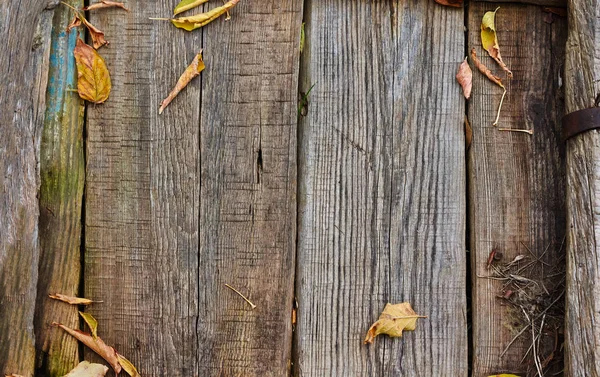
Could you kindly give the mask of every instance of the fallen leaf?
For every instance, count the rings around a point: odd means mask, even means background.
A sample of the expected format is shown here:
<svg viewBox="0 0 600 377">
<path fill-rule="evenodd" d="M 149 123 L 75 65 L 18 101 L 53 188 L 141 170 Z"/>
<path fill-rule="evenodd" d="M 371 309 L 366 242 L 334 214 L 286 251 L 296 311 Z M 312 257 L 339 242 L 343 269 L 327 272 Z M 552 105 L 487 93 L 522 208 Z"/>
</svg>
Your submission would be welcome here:
<svg viewBox="0 0 600 377">
<path fill-rule="evenodd" d="M 501 99 L 498 109 L 497 116 L 493 124 L 495 126 L 498 124 L 500 113 L 506 93 L 507 92 L 499 77 L 492 74 L 492 73 L 478 58 L 474 47 L 471 51 L 471 57 L 474 64 L 478 69 L 482 73 L 491 81 L 498 85 L 504 90 Z"/>
<path fill-rule="evenodd" d="M 496 62 L 500 65 L 502 69 L 506 71 L 511 78 L 513 74 L 503 61 L 500 53 L 495 26 L 495 17 L 496 13 L 500 7 L 495 9 L 497 10 L 487 12 L 484 14 L 481 25 L 481 38 L 483 47 Z"/>
<path fill-rule="evenodd" d="M 179 79 L 176 85 L 166 98 L 162 101 L 159 110 L 160 115 L 164 110 L 178 94 L 182 89 L 186 87 L 191 80 L 197 76 L 203 71 L 205 67 L 204 63 L 202 59 L 202 49 L 198 54 L 197 54 L 192 62 L 186 69 Z"/>
<path fill-rule="evenodd" d="M 123 356 L 117 353 L 117 355 L 119 362 L 122 367 L 130 376 L 135 377 L 141 377 L 139 373 L 133 364 L 127 359 Z"/>
<path fill-rule="evenodd" d="M 463 94 L 466 99 L 470 98 L 472 87 L 472 71 L 470 67 L 466 58 L 460 65 L 457 73 L 456 78 L 463 90 Z"/>
<path fill-rule="evenodd" d="M 81 98 L 97 104 L 105 102 L 108 98 L 111 90 L 111 81 L 109 72 L 103 58 L 99 55 L 97 51 L 78 38 L 74 53 L 78 74 L 78 92 Z"/>
<path fill-rule="evenodd" d="M 87 361 L 82 361 L 72 370 L 66 375 L 63 377 L 103 377 L 107 373 L 108 369 L 105 365 L 99 364 L 91 363 Z"/>
<path fill-rule="evenodd" d="M 435 0 L 437 3 L 445 6 L 456 7 L 462 7 L 463 1 L 464 0 Z"/>
<path fill-rule="evenodd" d="M 81 26 L 81 21 L 76 14 L 73 19 L 69 24 L 67 27 L 66 31 L 69 32 L 74 28 L 77 27 Z"/>
<path fill-rule="evenodd" d="M 401 337 L 403 330 L 415 330 L 417 319 L 427 317 L 416 314 L 409 303 L 407 302 L 392 305 L 388 303 L 377 321 L 370 327 L 364 342 L 366 344 L 372 343 L 375 337 L 380 334 L 385 334 L 394 337 Z"/>
<path fill-rule="evenodd" d="M 104 37 L 104 33 L 93 25 L 84 17 L 79 13 L 77 17 L 81 20 L 81 21 L 87 28 L 90 33 L 91 38 L 92 36 L 93 45 L 96 50 L 105 45 L 108 45 L 109 43 Z"/>
<path fill-rule="evenodd" d="M 104 0 L 101 0 L 101 1 L 90 5 L 82 9 L 83 11 L 95 10 L 99 9 L 116 7 L 119 8 L 129 11 L 129 9 L 125 7 L 123 3 L 111 1 Z"/>
<path fill-rule="evenodd" d="M 174 26 L 190 31 L 197 29 L 204 26 L 218 18 L 222 15 L 226 13 L 240 1 L 238 0 L 230 0 L 222 6 L 215 8 L 208 12 L 195 15 L 187 17 L 182 17 L 174 19 L 170 19 Z"/>
<path fill-rule="evenodd" d="M 72 329 L 59 323 L 53 322 L 52 325 L 57 326 L 61 328 L 75 338 L 94 351 L 111 365 L 116 375 L 120 373 L 122 369 L 118 359 L 117 353 L 113 347 L 106 345 L 100 337 L 94 339 L 91 334 L 86 333 L 79 330 Z"/>
<path fill-rule="evenodd" d="M 53 299 L 62 301 L 72 305 L 89 305 L 95 302 L 99 302 L 100 301 L 95 301 L 85 298 L 80 298 L 57 293 L 55 294 L 49 294 L 49 297 Z"/>
<path fill-rule="evenodd" d="M 181 13 L 199 6 L 200 5 L 209 1 L 210 0 L 182 0 L 174 9 L 174 10 L 173 14 L 176 15 Z"/>
<path fill-rule="evenodd" d="M 80 316 L 82 317 L 90 329 L 92 337 L 97 340 L 97 331 L 98 323 L 96 319 L 89 313 L 79 311 Z"/>
</svg>

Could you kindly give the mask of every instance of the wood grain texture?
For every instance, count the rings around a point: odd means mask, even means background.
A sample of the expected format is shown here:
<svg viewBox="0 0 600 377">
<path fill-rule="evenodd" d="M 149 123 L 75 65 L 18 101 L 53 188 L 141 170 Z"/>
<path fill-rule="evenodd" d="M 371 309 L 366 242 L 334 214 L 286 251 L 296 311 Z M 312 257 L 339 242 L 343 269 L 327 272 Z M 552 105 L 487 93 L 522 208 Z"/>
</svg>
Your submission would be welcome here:
<svg viewBox="0 0 600 377">
<path fill-rule="evenodd" d="M 76 307 L 49 298 L 48 293 L 60 293 L 75 296 L 79 294 L 81 271 L 81 215 L 84 178 L 83 129 L 83 103 L 76 92 L 69 91 L 77 86 L 77 74 L 73 53 L 78 33 L 75 29 L 69 34 L 65 30 L 72 17 L 72 11 L 64 5 L 56 7 L 53 20 L 51 48 L 48 70 L 49 79 L 47 88 L 45 121 L 40 148 L 40 188 L 39 203 L 40 253 L 38 291 L 35 316 L 35 331 L 37 350 L 36 374 L 53 377 L 64 376 L 79 363 L 78 342 L 70 336 L 50 325 L 55 320 L 73 328 L 79 327 L 79 316 Z M 70 5 L 81 8 L 84 1 L 70 0 Z"/>
<path fill-rule="evenodd" d="M 563 145 L 560 139 L 560 120 L 563 113 L 562 94 L 560 84 L 564 55 L 566 24 L 564 19 L 554 17 L 549 24 L 547 16 L 539 6 L 503 5 L 495 17 L 500 49 L 505 62 L 515 75 L 509 80 L 481 47 L 480 24 L 485 11 L 496 9 L 497 4 L 471 3 L 469 11 L 469 47 L 474 46 L 483 63 L 502 77 L 508 91 L 500 118 L 499 127 L 534 130 L 533 136 L 521 133 L 502 132 L 492 126 L 503 90 L 476 71 L 474 72 L 473 93 L 468 109 L 468 115 L 473 131 L 473 141 L 469 154 L 470 212 L 470 244 L 472 259 L 473 376 L 484 376 L 504 372 L 530 376 L 535 368 L 529 361 L 521 362 L 531 344 L 531 331 L 526 331 L 501 358 L 502 353 L 512 339 L 523 327 L 521 312 L 497 298 L 506 282 L 481 278 L 495 274 L 486 267 L 490 252 L 494 249 L 504 254 L 501 263 L 510 262 L 518 255 L 526 256 L 528 262 L 533 259 L 526 246 L 538 257 L 547 250 L 541 261 L 519 273 L 525 277 L 541 281 L 549 291 L 563 289 L 562 260 L 564 253 L 561 249 L 565 227 Z M 542 349 L 554 348 L 554 336 L 542 336 Z M 545 296 L 540 295 L 540 305 L 544 305 Z"/>
<path fill-rule="evenodd" d="M 296 224 L 296 124 L 300 31 L 302 19 L 303 0 L 279 0 L 275 1 L 241 1 L 232 12 L 232 19 L 228 22 L 220 20 L 203 29 L 206 69 L 202 77 L 201 145 L 200 256 L 199 284 L 200 288 L 198 333 L 200 376 L 215 376 L 276 377 L 288 375 L 291 362 L 291 318 L 293 301 Z M 229 284 L 239 290 L 258 306 L 255 310 L 223 284 Z"/>
<path fill-rule="evenodd" d="M 0 161 L 0 368 L 0 375 L 15 373 L 28 377 L 33 376 L 35 359 L 34 313 L 38 272 L 39 247 L 38 234 L 38 204 L 39 172 L 38 168 L 40 135 L 43 127 L 49 51 L 53 9 L 46 9 L 47 3 L 39 1 L 2 1 L 0 5 L 0 37 L 2 41 L 0 45 Z"/>
<path fill-rule="evenodd" d="M 600 239 L 600 136 L 599 130 L 593 130 L 570 139 L 567 143 L 567 249 L 566 346 L 565 363 L 566 375 L 573 376 L 585 369 L 587 377 L 600 377 L 600 326 L 598 320 L 600 309 L 600 288 L 597 281 L 600 276 L 600 250 L 598 246 Z M 593 107 L 595 100 L 600 93 L 600 2 L 593 0 L 570 0 L 568 17 L 569 29 L 566 51 L 565 82 L 565 100 L 567 113 Z"/>
<path fill-rule="evenodd" d="M 488 2 L 503 3 L 521 3 L 528 4 L 539 5 L 547 7 L 552 7 L 567 8 L 567 0 L 499 0 L 493 1 L 495 0 L 475 0 L 478 1 Z"/>
<path fill-rule="evenodd" d="M 303 52 L 301 90 L 306 91 L 314 83 L 306 116 L 301 123 L 299 135 L 299 189 L 297 294 L 299 306 L 296 345 L 296 376 L 467 376 L 465 205 L 464 99 L 454 76 L 464 56 L 464 12 L 426 1 L 318 0 L 309 2 L 305 11 L 307 43 Z M 366 332 L 387 303 L 409 301 L 417 313 L 430 316 L 400 340 L 380 336 L 371 347 L 363 345 Z"/>
<path fill-rule="evenodd" d="M 171 15 L 172 7 L 167 2 L 132 0 L 126 2 L 130 12 L 118 9 L 109 9 L 91 13 L 90 21 L 104 32 L 111 45 L 98 51 L 105 59 L 112 78 L 112 93 L 105 104 L 87 106 L 87 152 L 85 223 L 85 296 L 105 302 L 90 309 L 99 322 L 98 334 L 132 362 L 143 376 L 198 376 L 196 323 L 198 319 L 198 217 L 200 178 L 199 174 L 200 158 L 199 141 L 200 79 L 193 81 L 173 102 L 162 116 L 158 115 L 159 102 L 166 96 L 201 47 L 201 33 L 188 33 L 176 29 L 168 22 L 152 21 L 147 18 Z M 98 360 L 88 349 L 85 360 Z"/>
</svg>

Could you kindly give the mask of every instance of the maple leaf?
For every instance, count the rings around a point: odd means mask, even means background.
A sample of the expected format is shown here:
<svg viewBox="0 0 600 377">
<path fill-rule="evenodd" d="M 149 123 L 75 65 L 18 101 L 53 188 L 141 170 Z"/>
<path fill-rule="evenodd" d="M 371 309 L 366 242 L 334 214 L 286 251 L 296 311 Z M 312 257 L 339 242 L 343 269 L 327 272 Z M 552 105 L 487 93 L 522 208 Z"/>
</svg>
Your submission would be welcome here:
<svg viewBox="0 0 600 377">
<path fill-rule="evenodd" d="M 90 363 L 86 361 L 82 361 L 72 370 L 66 375 L 63 377 L 104 377 L 109 368 L 101 364 Z"/>
<path fill-rule="evenodd" d="M 463 90 L 463 94 L 466 99 L 470 98 L 472 87 L 472 71 L 468 63 L 466 58 L 460 65 L 457 73 L 456 78 Z"/>
<path fill-rule="evenodd" d="M 176 85 L 165 99 L 161 103 L 159 111 L 160 115 L 164 110 L 178 94 L 181 90 L 187 86 L 192 79 L 200 74 L 204 70 L 205 66 L 202 59 L 202 50 L 200 50 L 191 63 L 180 77 Z"/>
<path fill-rule="evenodd" d="M 65 302 L 72 305 L 89 305 L 95 302 L 101 302 L 99 301 L 94 301 L 86 298 L 82 298 L 71 296 L 70 296 L 57 293 L 55 294 L 49 294 L 49 297 L 53 299 Z"/>
<path fill-rule="evenodd" d="M 503 61 L 500 53 L 496 30 L 495 25 L 495 17 L 496 13 L 500 8 L 499 6 L 496 10 L 487 12 L 484 14 L 481 25 L 481 39 L 483 48 L 487 51 L 492 58 L 499 64 L 501 68 L 507 72 L 510 77 L 514 76 L 510 70 Z"/>
<path fill-rule="evenodd" d="M 377 321 L 371 326 L 364 341 L 365 345 L 372 343 L 374 338 L 380 334 L 385 334 L 394 337 L 401 337 L 404 330 L 415 330 L 417 320 L 420 318 L 426 318 L 428 317 L 416 314 L 408 302 L 405 303 L 393 304 L 388 303 Z"/>
<path fill-rule="evenodd" d="M 78 37 L 76 46 L 73 53 L 75 57 L 78 74 L 78 82 L 77 89 L 81 98 L 97 104 L 105 102 L 109 97 L 112 85 L 108 69 L 104 60 L 95 49 L 87 45 Z"/>
</svg>

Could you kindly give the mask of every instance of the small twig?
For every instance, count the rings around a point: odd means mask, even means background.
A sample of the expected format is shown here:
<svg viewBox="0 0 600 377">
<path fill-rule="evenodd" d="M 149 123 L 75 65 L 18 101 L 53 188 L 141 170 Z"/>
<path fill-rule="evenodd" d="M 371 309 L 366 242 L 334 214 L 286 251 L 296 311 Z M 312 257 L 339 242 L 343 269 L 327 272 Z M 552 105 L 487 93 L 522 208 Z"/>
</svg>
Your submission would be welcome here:
<svg viewBox="0 0 600 377">
<path fill-rule="evenodd" d="M 497 126 L 499 121 L 500 114 L 504 99 L 507 92 L 506 88 L 503 87 L 504 91 L 498 108 L 497 116 L 493 124 L 493 126 Z"/>
<path fill-rule="evenodd" d="M 156 20 L 169 21 L 172 19 L 168 18 L 155 18 L 152 17 L 148 19 L 151 20 Z"/>
<path fill-rule="evenodd" d="M 227 287 L 236 293 L 248 303 L 252 308 L 253 309 L 255 309 L 257 306 L 254 304 L 247 298 L 241 293 L 237 290 L 228 284 L 225 284 L 226 288 Z"/>
<path fill-rule="evenodd" d="M 526 133 L 530 135 L 533 135 L 533 131 L 532 130 L 520 129 L 502 128 L 498 128 L 499 131 L 519 132 Z"/>
</svg>

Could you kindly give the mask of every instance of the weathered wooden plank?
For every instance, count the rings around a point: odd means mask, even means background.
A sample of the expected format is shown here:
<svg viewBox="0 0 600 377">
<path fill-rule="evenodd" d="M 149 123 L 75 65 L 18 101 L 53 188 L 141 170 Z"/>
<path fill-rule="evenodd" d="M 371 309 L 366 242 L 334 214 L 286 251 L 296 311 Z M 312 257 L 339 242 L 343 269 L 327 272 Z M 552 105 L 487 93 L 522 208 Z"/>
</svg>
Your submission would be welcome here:
<svg viewBox="0 0 600 377">
<path fill-rule="evenodd" d="M 521 3 L 539 5 L 547 7 L 553 7 L 566 8 L 567 4 L 567 0 L 475 0 L 478 1 L 488 2 L 505 3 Z"/>
<path fill-rule="evenodd" d="M 78 32 L 74 30 L 68 34 L 65 29 L 72 17 L 72 11 L 66 6 L 59 6 L 55 10 L 52 28 L 45 121 L 40 148 L 40 190 L 39 201 L 40 255 L 37 302 L 35 316 L 35 332 L 37 347 L 37 374 L 47 376 L 64 376 L 79 363 L 78 342 L 67 334 L 50 326 L 54 320 L 75 328 L 79 326 L 77 308 L 48 298 L 48 293 L 78 294 L 81 271 L 81 215 L 84 178 L 83 129 L 83 103 L 73 90 L 77 85 L 77 75 L 73 53 Z M 84 1 L 72 0 L 68 4 L 81 8 Z"/>
<path fill-rule="evenodd" d="M 302 17 L 303 0 L 281 0 L 277 1 L 241 1 L 233 11 L 230 22 L 218 21 L 202 30 L 207 68 L 202 78 L 201 144 L 200 269 L 200 290 L 198 330 L 201 376 L 219 376 L 276 377 L 288 375 L 291 355 L 291 317 L 293 301 L 296 222 L 296 124 L 300 29 Z M 223 284 L 229 284 L 247 295 L 257 306 L 255 310 Z"/>
<path fill-rule="evenodd" d="M 585 371 L 585 376 L 596 377 L 600 376 L 600 326 L 598 320 L 598 314 L 600 306 L 600 287 L 597 282 L 600 275 L 600 213 L 598 209 L 600 205 L 600 133 L 595 130 L 574 137 L 567 142 L 566 168 L 567 176 L 567 286 L 565 330 L 566 336 L 565 368 L 567 376 L 581 375 Z M 600 91 L 600 21 L 600 2 L 593 0 L 569 0 L 568 23 L 569 27 L 566 51 L 565 80 L 565 105 L 567 113 L 593 107 Z"/>
<path fill-rule="evenodd" d="M 111 73 L 113 90 L 106 104 L 87 107 L 87 154 L 85 220 L 85 252 L 84 282 L 86 295 L 105 302 L 90 309 L 99 321 L 99 335 L 136 365 L 143 376 L 198 376 L 196 323 L 198 319 L 198 217 L 200 181 L 199 172 L 200 161 L 199 140 L 200 79 L 193 81 L 162 114 L 158 115 L 159 103 L 169 92 L 181 74 L 201 47 L 201 33 L 188 33 L 176 29 L 168 22 L 150 21 L 148 17 L 163 17 L 172 14 L 171 3 L 130 0 L 126 3 L 131 12 L 114 9 L 95 12 L 91 15 L 91 22 L 104 31 L 111 45 L 98 51 L 104 56 Z M 93 357 L 90 351 L 85 353 L 87 361 Z"/>
<path fill-rule="evenodd" d="M 509 371 L 520 375 L 533 375 L 536 368 L 531 359 L 532 353 L 522 362 L 531 344 L 532 333 L 530 328 L 502 355 L 515 335 L 524 328 L 527 321 L 519 306 L 523 306 L 532 317 L 536 316 L 558 296 L 558 302 L 548 313 L 538 353 L 542 362 L 555 347 L 554 325 L 562 326 L 561 319 L 549 316 L 562 308 L 560 295 L 564 290 L 562 249 L 565 222 L 564 203 L 564 151 L 560 138 L 560 119 L 563 112 L 561 80 L 566 32 L 566 20 L 557 17 L 551 18 L 539 6 L 503 5 L 495 17 L 500 49 L 505 62 L 514 73 L 514 79 L 503 78 L 508 90 L 500 118 L 499 127 L 534 130 L 533 136 L 522 133 L 503 132 L 492 126 L 503 90 L 492 83 L 474 68 L 473 95 L 468 108 L 468 115 L 473 131 L 473 140 L 469 156 L 470 247 L 472 259 L 473 376 L 484 376 Z M 475 47 L 479 57 L 493 71 L 505 78 L 500 69 L 481 47 L 480 30 L 481 19 L 486 11 L 495 9 L 498 4 L 470 3 L 468 45 Z M 513 268 L 508 273 L 536 280 L 521 291 L 507 280 L 490 280 L 483 276 L 500 276 L 493 267 L 487 268 L 488 258 L 493 249 L 504 255 L 494 266 L 503 266 L 520 254 L 527 258 L 515 266 L 522 267 L 539 257 L 541 261 L 521 270 Z M 559 344 L 551 366 L 561 371 Z M 497 298 L 509 290 L 515 291 L 508 301 Z M 543 315 L 535 321 L 538 334 Z M 528 300 L 523 293 L 531 294 Z"/>
<path fill-rule="evenodd" d="M 0 345 L 0 375 L 15 373 L 28 377 L 33 375 L 35 360 L 34 313 L 38 272 L 39 247 L 38 236 L 38 204 L 39 172 L 38 167 L 40 134 L 43 127 L 49 51 L 53 9 L 45 9 L 47 3 L 38 1 L 2 1 L 0 5 L 0 40 L 0 122 L 0 218 Z"/>
<path fill-rule="evenodd" d="M 467 376 L 465 202 L 464 101 L 454 77 L 458 65 L 464 57 L 464 12 L 460 9 L 452 9 L 427 1 L 400 1 L 324 0 L 309 2 L 305 10 L 307 41 L 302 61 L 302 88 L 305 92 L 312 84 L 316 84 L 309 98 L 308 113 L 300 125 L 298 262 L 297 277 L 298 311 L 296 376 Z M 388 302 L 410 301 L 417 312 L 430 317 L 419 323 L 415 332 L 406 333 L 403 340 L 379 337 L 371 347 L 362 344 L 367 330 Z"/>
</svg>

